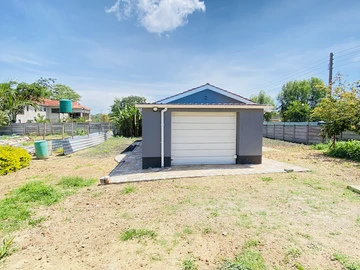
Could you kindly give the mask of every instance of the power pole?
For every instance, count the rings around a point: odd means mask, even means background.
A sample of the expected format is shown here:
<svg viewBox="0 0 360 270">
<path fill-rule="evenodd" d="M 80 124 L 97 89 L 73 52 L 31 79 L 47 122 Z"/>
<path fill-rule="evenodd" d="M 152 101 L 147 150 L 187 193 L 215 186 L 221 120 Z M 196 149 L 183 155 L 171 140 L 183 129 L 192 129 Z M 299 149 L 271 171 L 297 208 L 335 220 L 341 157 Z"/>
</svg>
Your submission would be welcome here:
<svg viewBox="0 0 360 270">
<path fill-rule="evenodd" d="M 329 86 L 332 87 L 332 83 L 333 71 L 333 65 L 334 55 L 331 51 L 330 55 L 329 64 Z"/>
</svg>

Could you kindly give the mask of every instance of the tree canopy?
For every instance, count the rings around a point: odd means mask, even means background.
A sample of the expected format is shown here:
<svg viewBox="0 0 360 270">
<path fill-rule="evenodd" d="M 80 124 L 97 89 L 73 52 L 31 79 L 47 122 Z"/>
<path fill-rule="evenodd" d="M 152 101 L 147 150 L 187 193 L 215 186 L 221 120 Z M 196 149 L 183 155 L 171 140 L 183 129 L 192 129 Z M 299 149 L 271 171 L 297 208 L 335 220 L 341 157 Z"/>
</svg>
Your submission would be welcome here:
<svg viewBox="0 0 360 270">
<path fill-rule="evenodd" d="M 39 108 L 38 104 L 45 98 L 52 98 L 57 99 L 66 98 L 78 101 L 81 97 L 68 86 L 60 84 L 54 84 L 56 79 L 50 78 L 42 78 L 30 84 L 23 82 L 10 81 L 4 83 L 0 83 L 0 109 L 1 121 L 3 124 L 10 121 L 15 123 L 17 115 L 23 112 L 25 106 L 31 106 L 35 108 Z"/>
<path fill-rule="evenodd" d="M 334 89 L 328 88 L 330 87 L 325 88 L 327 94 L 325 98 L 322 99 L 312 113 L 312 118 L 319 119 L 327 123 L 323 128 L 323 134 L 329 137 L 333 137 L 333 145 L 335 145 L 335 136 L 340 134 L 346 130 L 353 131 L 360 133 L 360 81 L 350 84 L 344 82 L 340 73 L 335 80 Z"/>
<path fill-rule="evenodd" d="M 249 98 L 253 101 L 259 104 L 275 106 L 275 104 L 273 98 L 269 95 L 267 95 L 265 91 L 261 90 L 258 95 L 253 95 Z M 265 112 L 264 115 L 264 119 L 265 121 L 269 122 L 274 115 L 275 115 L 275 112 L 273 111 L 271 112 Z"/>
<path fill-rule="evenodd" d="M 16 121 L 16 116 L 23 111 L 25 106 L 32 106 L 36 108 L 38 107 L 38 104 L 41 100 L 43 98 L 49 97 L 50 93 L 49 84 L 51 84 L 52 79 L 47 79 L 41 78 L 35 82 L 30 84 L 22 82 L 23 83 L 18 83 L 14 81 L 4 83 L 0 83 L 0 111 L 7 114 L 9 121 L 14 122 Z"/>
<path fill-rule="evenodd" d="M 135 106 L 136 103 L 145 103 L 146 101 L 145 97 L 135 96 L 127 96 L 129 97 L 117 98 L 114 99 L 114 103 L 111 107 L 110 119 L 117 127 L 119 135 L 128 137 L 132 137 L 141 136 L 141 114 L 139 110 Z"/>
<path fill-rule="evenodd" d="M 308 80 L 300 80 L 290 81 L 283 85 L 282 89 L 280 93 L 277 98 L 279 104 L 278 108 L 283 121 L 291 121 L 295 122 L 299 120 L 296 119 L 301 119 L 301 121 L 309 121 L 311 112 L 317 105 L 322 98 L 326 96 L 325 86 L 322 80 L 314 77 Z M 291 112 L 286 113 L 290 107 Z"/>
<path fill-rule="evenodd" d="M 81 96 L 68 86 L 63 84 L 56 84 L 52 86 L 51 89 L 50 99 L 56 100 L 65 99 L 69 99 L 73 101 L 79 101 L 81 98 Z"/>
</svg>

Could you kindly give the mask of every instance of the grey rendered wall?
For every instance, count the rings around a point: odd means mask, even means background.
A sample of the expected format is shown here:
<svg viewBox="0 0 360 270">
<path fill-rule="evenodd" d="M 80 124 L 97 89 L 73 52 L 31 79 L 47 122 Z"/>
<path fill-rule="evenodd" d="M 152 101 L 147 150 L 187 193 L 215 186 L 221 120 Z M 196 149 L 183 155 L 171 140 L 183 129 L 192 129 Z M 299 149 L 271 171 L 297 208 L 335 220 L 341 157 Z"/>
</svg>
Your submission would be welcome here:
<svg viewBox="0 0 360 270">
<path fill-rule="evenodd" d="M 143 157 L 161 157 L 161 115 L 160 110 L 157 112 L 153 112 L 152 109 L 142 109 L 142 147 Z M 171 156 L 171 114 L 168 110 L 165 114 L 164 122 L 165 126 L 165 145 L 164 149 L 166 158 Z"/>
<path fill-rule="evenodd" d="M 231 98 L 220 94 L 208 89 L 207 89 L 183 98 L 181 98 L 169 103 L 182 104 L 187 104 L 191 103 L 191 104 L 212 103 L 227 103 L 244 104 L 236 100 Z"/>
<path fill-rule="evenodd" d="M 164 129 L 165 141 L 164 149 L 165 151 L 165 164 L 171 165 L 171 113 L 179 111 L 196 112 L 237 112 L 237 146 L 238 163 L 257 163 L 261 162 L 262 148 L 263 116 L 263 110 L 246 110 L 224 109 L 169 109 L 165 113 L 165 117 L 164 121 L 165 125 Z M 142 136 L 143 166 L 145 161 L 153 164 L 157 164 L 160 162 L 161 152 L 161 115 L 160 110 L 157 112 L 153 112 L 152 109 L 142 109 L 143 137 Z M 255 159 L 251 159 L 251 157 L 255 157 Z M 149 167 L 155 167 L 155 165 Z"/>
<path fill-rule="evenodd" d="M 238 142 L 237 147 L 237 156 L 262 156 L 262 144 L 263 122 L 263 110 L 240 110 L 237 116 L 237 124 L 238 128 L 237 133 L 237 138 Z"/>
</svg>

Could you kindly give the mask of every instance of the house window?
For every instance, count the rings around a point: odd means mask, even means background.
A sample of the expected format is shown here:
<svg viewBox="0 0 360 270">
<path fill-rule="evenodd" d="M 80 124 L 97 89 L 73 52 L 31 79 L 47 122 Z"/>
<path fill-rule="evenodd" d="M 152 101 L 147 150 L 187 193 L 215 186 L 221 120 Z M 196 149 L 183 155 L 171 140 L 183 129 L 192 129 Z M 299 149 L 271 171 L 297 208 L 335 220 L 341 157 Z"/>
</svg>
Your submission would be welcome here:
<svg viewBox="0 0 360 270">
<path fill-rule="evenodd" d="M 51 113 L 60 113 L 60 112 L 59 108 L 52 108 L 51 111 Z"/>
<path fill-rule="evenodd" d="M 29 106 L 26 106 L 27 111 L 29 111 Z"/>
<path fill-rule="evenodd" d="M 46 107 L 43 107 L 43 111 L 46 112 Z"/>
</svg>

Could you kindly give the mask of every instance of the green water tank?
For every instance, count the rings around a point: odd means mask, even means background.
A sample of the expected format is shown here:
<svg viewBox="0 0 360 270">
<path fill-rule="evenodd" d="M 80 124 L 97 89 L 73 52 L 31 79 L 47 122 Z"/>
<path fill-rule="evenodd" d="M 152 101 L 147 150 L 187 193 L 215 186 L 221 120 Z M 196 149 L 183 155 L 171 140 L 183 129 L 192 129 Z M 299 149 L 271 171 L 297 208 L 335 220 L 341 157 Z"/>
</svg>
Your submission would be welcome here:
<svg viewBox="0 0 360 270">
<path fill-rule="evenodd" d="M 67 99 L 61 99 L 60 102 L 60 113 L 72 113 L 72 101 Z"/>
<path fill-rule="evenodd" d="M 48 144 L 46 140 L 39 140 L 41 141 L 36 141 L 34 142 L 35 150 L 36 157 L 39 159 L 44 159 L 49 157 L 48 146 Z"/>
</svg>

